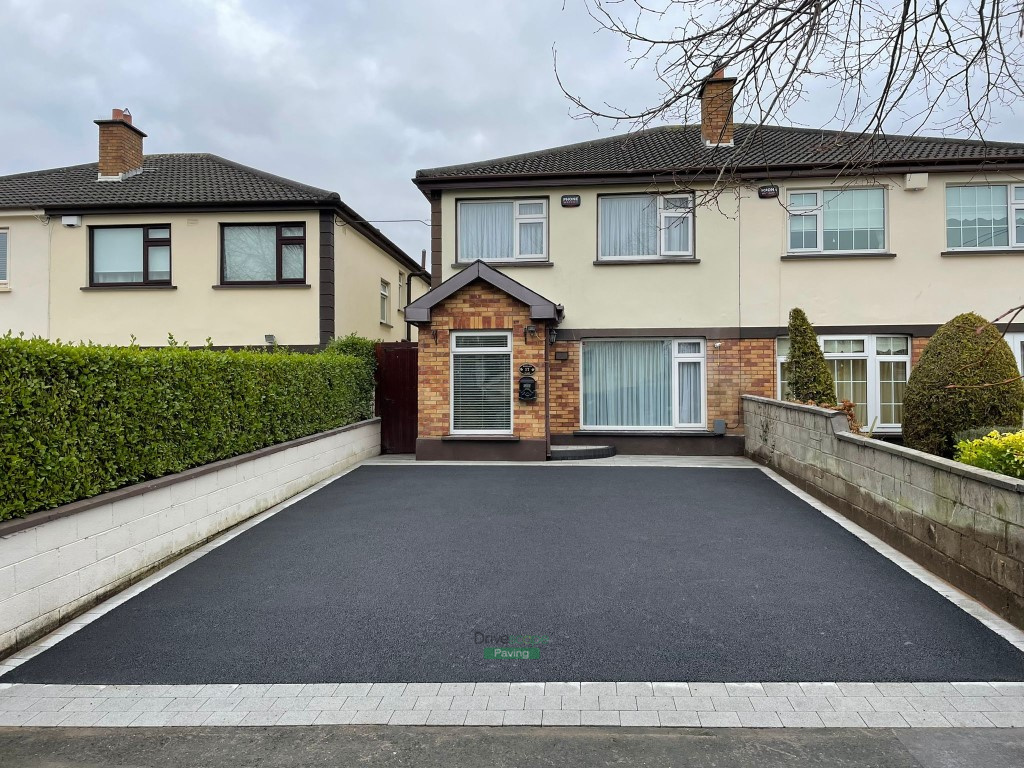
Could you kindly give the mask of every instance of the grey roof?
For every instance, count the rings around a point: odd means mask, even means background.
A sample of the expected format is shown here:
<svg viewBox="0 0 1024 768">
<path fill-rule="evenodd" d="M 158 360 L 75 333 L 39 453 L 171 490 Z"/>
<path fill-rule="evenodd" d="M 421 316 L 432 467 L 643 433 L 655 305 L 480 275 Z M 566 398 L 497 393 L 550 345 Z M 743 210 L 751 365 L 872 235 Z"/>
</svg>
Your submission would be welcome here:
<svg viewBox="0 0 1024 768">
<path fill-rule="evenodd" d="M 144 156 L 143 172 L 118 182 L 97 182 L 98 167 L 96 163 L 37 171 L 0 177 L 0 208 L 44 208 L 53 209 L 92 208 L 125 208 L 173 205 L 332 204 L 341 199 L 337 193 L 303 184 L 236 163 L 214 154 L 191 154 L 157 154 Z"/>
<path fill-rule="evenodd" d="M 418 324 L 430 322 L 432 308 L 476 280 L 484 281 L 530 307 L 532 320 L 552 320 L 556 325 L 562 320 L 563 308 L 490 266 L 481 260 L 476 260 L 461 271 L 407 305 L 405 309 L 405 316 L 407 321 Z"/>
<path fill-rule="evenodd" d="M 668 125 L 617 136 L 484 161 L 421 170 L 416 172 L 416 184 L 429 187 L 429 181 L 518 176 L 527 177 L 696 172 L 707 171 L 723 166 L 760 171 L 799 168 L 840 168 L 851 163 L 859 168 L 950 163 L 977 165 L 986 162 L 1024 162 L 1024 144 L 999 143 L 935 137 L 887 136 L 866 137 L 859 134 L 801 128 L 736 124 L 733 147 L 707 147 L 702 140 L 699 125 Z"/>
</svg>

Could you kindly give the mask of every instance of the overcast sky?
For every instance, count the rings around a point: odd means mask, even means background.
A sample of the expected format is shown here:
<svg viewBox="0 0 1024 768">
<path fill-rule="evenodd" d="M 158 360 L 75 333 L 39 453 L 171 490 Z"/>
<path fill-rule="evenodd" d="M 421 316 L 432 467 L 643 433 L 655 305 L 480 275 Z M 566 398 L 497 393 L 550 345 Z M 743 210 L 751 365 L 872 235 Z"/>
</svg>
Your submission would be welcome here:
<svg viewBox="0 0 1024 768">
<path fill-rule="evenodd" d="M 109 116 L 112 107 L 130 107 L 136 125 L 147 133 L 146 153 L 209 152 L 303 182 L 336 191 L 366 219 L 427 219 L 429 205 L 409 180 L 419 168 L 474 161 L 609 135 L 626 129 L 574 119 L 552 73 L 552 46 L 558 47 L 559 68 L 569 85 L 587 96 L 617 105 L 638 106 L 658 93 L 647 71 L 629 71 L 623 43 L 606 33 L 598 34 L 581 1 L 541 0 L 166 0 L 157 3 L 132 0 L 0 0 L 4 31 L 0 68 L 4 120 L 0 121 L 0 174 L 96 161 L 97 129 L 91 120 Z M 423 224 L 377 224 L 415 259 L 430 242 Z M 1004 124 L 991 138 L 1013 138 Z"/>
</svg>

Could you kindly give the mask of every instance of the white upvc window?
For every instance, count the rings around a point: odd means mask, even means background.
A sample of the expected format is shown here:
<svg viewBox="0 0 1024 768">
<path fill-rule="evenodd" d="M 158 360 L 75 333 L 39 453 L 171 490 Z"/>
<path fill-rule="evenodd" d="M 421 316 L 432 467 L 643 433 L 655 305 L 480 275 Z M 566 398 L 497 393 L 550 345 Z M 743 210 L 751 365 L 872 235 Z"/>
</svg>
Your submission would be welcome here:
<svg viewBox="0 0 1024 768">
<path fill-rule="evenodd" d="M 606 430 L 706 430 L 706 396 L 705 341 L 702 337 L 689 339 L 590 339 L 582 341 L 581 394 L 581 425 L 583 429 Z"/>
<path fill-rule="evenodd" d="M 398 304 L 397 308 L 399 312 L 404 313 L 404 308 L 407 303 L 406 290 L 406 276 L 404 272 L 399 271 L 398 276 Z"/>
<path fill-rule="evenodd" d="M 873 251 L 884 252 L 886 248 L 886 232 L 885 191 L 881 188 L 856 189 L 791 190 L 788 195 L 789 218 L 786 250 L 791 253 L 843 253 Z"/>
<path fill-rule="evenodd" d="M 9 265 L 9 230 L 5 229 L 0 229 L 0 288 L 5 288 L 9 287 L 9 276 L 10 272 Z"/>
<path fill-rule="evenodd" d="M 1007 333 L 1004 338 L 1011 348 L 1017 361 L 1018 368 L 1024 375 L 1024 333 Z"/>
<path fill-rule="evenodd" d="M 947 247 L 952 250 L 986 250 L 1006 248 L 1024 248 L 1024 185 L 1004 184 L 989 185 L 951 185 L 946 187 L 946 225 Z"/>
<path fill-rule="evenodd" d="M 451 434 L 512 434 L 512 341 L 510 332 L 459 332 L 451 333 Z"/>
<path fill-rule="evenodd" d="M 865 427 L 881 433 L 899 431 L 902 421 L 905 386 L 910 374 L 911 348 L 910 337 L 901 335 L 853 336 L 819 336 L 819 342 L 833 375 L 837 399 L 854 402 L 856 419 Z M 789 337 L 780 337 L 777 341 L 778 397 L 788 399 L 788 363 Z"/>
<path fill-rule="evenodd" d="M 380 322 L 384 324 L 390 324 L 391 317 L 390 306 L 390 284 L 384 280 L 380 280 Z"/>
<path fill-rule="evenodd" d="M 599 237 L 598 260 L 618 260 L 672 258 L 689 258 L 694 256 L 694 207 L 692 194 L 644 195 L 607 195 L 599 198 Z"/>
<path fill-rule="evenodd" d="M 460 200 L 457 205 L 458 262 L 471 262 L 479 259 L 486 261 L 543 261 L 547 259 L 547 217 L 548 201 L 543 198 L 531 199 L 493 200 Z"/>
</svg>

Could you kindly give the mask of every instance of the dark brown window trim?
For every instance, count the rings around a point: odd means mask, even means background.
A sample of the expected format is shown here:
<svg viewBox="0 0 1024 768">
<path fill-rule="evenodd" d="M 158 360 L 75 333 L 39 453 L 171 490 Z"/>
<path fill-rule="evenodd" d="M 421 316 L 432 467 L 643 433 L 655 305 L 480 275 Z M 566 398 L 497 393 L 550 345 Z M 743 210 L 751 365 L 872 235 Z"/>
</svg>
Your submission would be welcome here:
<svg viewBox="0 0 1024 768">
<path fill-rule="evenodd" d="M 220 283 L 221 287 L 246 286 L 259 286 L 304 285 L 306 280 L 306 261 L 308 257 L 307 239 L 309 227 L 306 221 L 293 221 L 289 222 L 220 222 Z M 276 244 L 275 249 L 276 271 L 276 279 L 267 281 L 228 281 L 225 276 L 226 259 L 225 244 L 225 229 L 235 227 L 266 227 L 271 226 L 276 227 Z M 302 276 L 298 278 L 282 278 L 283 265 L 282 260 L 283 249 L 284 245 L 301 245 L 303 249 L 303 269 Z M 283 229 L 289 227 L 303 227 L 303 236 L 283 236 Z"/>
<path fill-rule="evenodd" d="M 313 285 L 306 283 L 295 283 L 291 282 L 275 283 L 258 282 L 246 283 L 234 282 L 225 284 L 215 284 L 210 287 L 215 290 L 257 289 L 311 289 Z"/>
<path fill-rule="evenodd" d="M 99 288 L 164 287 L 171 287 L 171 279 L 161 280 L 152 280 L 148 279 L 149 271 L 149 250 L 151 246 L 162 247 L 166 246 L 169 251 L 169 271 L 173 270 L 173 253 L 171 245 L 171 224 L 132 224 L 110 225 L 92 225 L 88 227 L 88 269 L 89 288 Z M 94 266 L 94 231 L 102 229 L 141 229 L 143 233 L 142 260 L 142 269 L 144 278 L 142 282 L 126 282 L 106 283 L 96 282 Z M 170 236 L 166 238 L 154 238 L 149 235 L 150 230 L 160 230 L 167 229 Z"/>
<path fill-rule="evenodd" d="M 440 438 L 442 442 L 519 442 L 521 437 L 514 435 L 468 435 L 450 434 L 445 435 Z"/>
<path fill-rule="evenodd" d="M 789 253 L 782 256 L 780 260 L 787 261 L 826 260 L 847 260 L 870 259 L 895 259 L 898 254 L 889 252 L 880 253 L 876 252 L 850 252 L 831 254 L 833 253 Z"/>
<path fill-rule="evenodd" d="M 521 260 L 515 261 L 504 260 L 500 261 L 486 261 L 487 266 L 507 268 L 508 267 L 552 267 L 555 265 L 550 261 L 533 261 Z M 452 263 L 451 269 L 463 269 L 472 265 L 473 262 L 465 262 L 463 263 Z"/>
<path fill-rule="evenodd" d="M 701 260 L 693 257 L 665 257 L 667 258 L 647 259 L 599 259 L 592 262 L 596 266 L 613 266 L 634 265 L 667 264 L 699 264 Z"/>
<path fill-rule="evenodd" d="M 1020 256 L 1024 255 L 1024 248 L 1015 248 L 1008 247 L 999 249 L 990 249 L 968 250 L 963 249 L 953 250 L 947 250 L 940 252 L 940 256 L 944 257 L 971 256 Z"/>
<path fill-rule="evenodd" d="M 120 284 L 115 283 L 111 284 L 100 284 L 80 287 L 80 290 L 88 292 L 97 291 L 121 291 L 144 290 L 177 290 L 178 286 L 170 284 L 146 284 L 128 283 Z"/>
</svg>

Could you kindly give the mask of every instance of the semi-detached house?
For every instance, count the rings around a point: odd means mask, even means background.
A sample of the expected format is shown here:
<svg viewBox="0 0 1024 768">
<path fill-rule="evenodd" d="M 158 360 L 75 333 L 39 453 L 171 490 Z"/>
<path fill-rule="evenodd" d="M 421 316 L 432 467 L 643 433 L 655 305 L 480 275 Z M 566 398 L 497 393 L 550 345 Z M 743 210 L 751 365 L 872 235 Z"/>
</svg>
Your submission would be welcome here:
<svg viewBox="0 0 1024 768">
<path fill-rule="evenodd" d="M 111 119 L 99 120 L 99 162 L 0 177 L 0 332 L 111 344 L 164 345 L 171 333 L 179 343 L 203 345 L 208 337 L 215 346 L 257 346 L 277 344 L 313 350 L 335 337 L 354 332 L 370 338 L 397 341 L 408 337 L 403 305 L 428 289 L 428 278 L 422 267 L 332 192 L 280 177 L 210 154 L 143 154 L 144 133 L 133 124 L 130 113 L 114 109 Z"/>
<path fill-rule="evenodd" d="M 418 171 L 414 180 L 431 205 L 433 289 L 408 307 L 408 317 L 419 324 L 419 458 L 545 458 L 552 445 L 610 445 L 634 453 L 730 453 L 740 450 L 743 392 L 776 397 L 785 392 L 788 312 L 802 306 L 815 324 L 840 397 L 855 402 L 858 419 L 881 436 L 900 434 L 904 385 L 920 351 L 938 326 L 963 310 L 993 317 L 1024 301 L 1024 145 L 898 135 L 870 140 L 850 133 L 732 124 L 732 80 L 717 72 L 702 91 L 702 124 L 658 127 L 621 136 L 486 161 Z M 1024 346 L 1024 325 L 1016 325 L 1007 336 L 1019 360 Z M 729 168 L 724 183 L 715 183 L 721 168 Z"/>
</svg>

